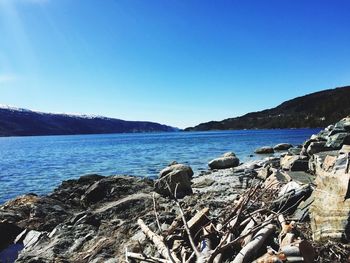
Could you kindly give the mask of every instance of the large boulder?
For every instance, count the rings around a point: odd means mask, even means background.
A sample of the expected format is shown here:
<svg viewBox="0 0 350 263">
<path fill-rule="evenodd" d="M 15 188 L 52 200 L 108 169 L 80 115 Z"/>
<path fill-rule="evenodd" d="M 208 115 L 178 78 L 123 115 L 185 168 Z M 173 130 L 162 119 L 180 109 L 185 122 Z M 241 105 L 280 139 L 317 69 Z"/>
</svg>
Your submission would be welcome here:
<svg viewBox="0 0 350 263">
<path fill-rule="evenodd" d="M 178 164 L 177 162 L 170 163 L 167 167 L 160 171 L 159 176 L 161 178 L 165 176 L 174 171 L 180 171 L 185 174 L 190 178 L 192 178 L 193 174 L 194 174 L 192 169 L 190 166 L 182 164 Z"/>
<path fill-rule="evenodd" d="M 350 133 L 342 132 L 331 136 L 329 136 L 327 141 L 325 145 L 326 147 L 337 150 L 340 149 L 341 149 L 342 145 L 346 144 L 350 144 Z"/>
<path fill-rule="evenodd" d="M 326 163 L 329 163 L 331 158 L 337 158 L 338 154 L 338 151 L 323 151 L 325 152 L 320 152 L 315 154 L 310 157 L 308 167 L 309 165 L 309 171 L 313 174 L 317 174 L 320 169 L 322 169 L 323 165 L 324 165 L 324 161 L 328 158 Z"/>
<path fill-rule="evenodd" d="M 181 164 L 175 164 L 167 167 L 161 171 L 159 175 L 159 179 L 155 181 L 154 186 L 156 192 L 162 195 L 172 197 L 175 193 L 177 198 L 181 198 L 187 195 L 192 194 L 191 179 L 193 175 L 193 171 L 189 166 Z M 175 192 L 176 189 L 176 194 Z"/>
<path fill-rule="evenodd" d="M 332 165 L 331 166 L 327 165 L 327 170 L 322 168 L 317 171 L 315 183 L 316 184 L 316 188 L 313 193 L 314 202 L 311 204 L 310 209 L 311 226 L 313 234 L 313 239 L 316 241 L 333 239 L 334 240 L 350 240 L 350 226 L 349 222 L 350 218 L 350 200 L 349 196 L 350 190 L 350 170 L 349 166 L 350 160 L 349 152 L 344 154 L 340 154 L 335 160 L 330 160 Z"/>
<path fill-rule="evenodd" d="M 275 145 L 273 148 L 274 150 L 279 151 L 287 150 L 293 147 L 293 145 L 288 143 L 282 143 Z"/>
<path fill-rule="evenodd" d="M 328 137 L 322 137 L 318 135 L 312 135 L 310 139 L 305 142 L 304 143 L 302 146 L 301 152 L 300 154 L 305 156 L 309 156 L 308 153 L 308 148 L 309 150 L 313 151 L 314 149 L 317 150 L 322 144 L 322 142 L 326 142 Z M 309 146 L 313 143 L 314 143 L 312 147 L 309 149 Z"/>
<path fill-rule="evenodd" d="M 106 181 L 102 180 L 101 180 L 94 183 L 87 189 L 85 193 L 82 197 L 82 201 L 85 206 L 86 204 L 86 206 L 90 204 L 95 203 L 103 199 L 107 194 L 109 189 L 109 185 Z"/>
<path fill-rule="evenodd" d="M 344 118 L 337 123 L 335 124 L 334 129 L 338 129 L 345 130 L 349 132 L 350 132 L 350 116 L 349 116 L 345 118 Z"/>
<path fill-rule="evenodd" d="M 208 163 L 208 166 L 212 169 L 225 169 L 238 166 L 239 164 L 239 160 L 235 155 L 235 154 L 231 152 L 227 152 L 229 153 L 226 153 L 220 157 L 212 160 Z"/>
<path fill-rule="evenodd" d="M 283 157 L 282 157 L 280 161 L 281 168 L 284 170 L 297 171 L 307 171 L 308 169 L 308 160 L 305 158 L 300 156 L 294 155 L 287 155 Z"/>
<path fill-rule="evenodd" d="M 316 142 L 311 142 L 307 148 L 306 151 L 307 155 L 310 156 L 316 153 L 324 151 L 328 148 L 325 147 L 326 142 L 324 141 L 314 141 Z"/>
<path fill-rule="evenodd" d="M 269 154 L 274 153 L 274 149 L 272 147 L 268 146 L 265 146 L 261 147 L 255 150 L 255 153 L 258 154 Z"/>
</svg>

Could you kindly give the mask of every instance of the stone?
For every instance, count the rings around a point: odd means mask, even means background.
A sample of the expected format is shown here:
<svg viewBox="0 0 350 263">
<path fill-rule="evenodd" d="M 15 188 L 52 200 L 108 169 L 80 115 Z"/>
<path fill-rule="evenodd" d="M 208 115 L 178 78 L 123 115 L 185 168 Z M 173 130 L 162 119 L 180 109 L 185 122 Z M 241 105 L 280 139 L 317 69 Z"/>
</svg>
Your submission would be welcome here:
<svg viewBox="0 0 350 263">
<path fill-rule="evenodd" d="M 175 193 L 176 189 L 176 197 L 181 198 L 187 195 L 191 195 L 193 193 L 191 185 L 191 180 L 193 173 L 191 167 L 181 164 L 177 164 L 167 167 L 160 172 L 159 179 L 155 181 L 154 186 L 155 192 L 165 196 L 172 197 Z"/>
<path fill-rule="evenodd" d="M 180 172 L 185 174 L 190 178 L 192 178 L 193 174 L 194 174 L 192 169 L 190 166 L 182 164 L 179 164 L 175 162 L 175 164 L 169 166 L 160 171 L 159 176 L 161 178 L 167 175 L 172 172 L 177 171 L 175 172 Z"/>
<path fill-rule="evenodd" d="M 294 181 L 291 181 L 289 182 L 283 186 L 281 188 L 278 194 L 279 197 L 284 195 L 292 191 L 300 190 L 301 189 L 301 185 Z"/>
<path fill-rule="evenodd" d="M 152 196 L 153 186 L 153 181 L 145 178 L 122 176 L 110 176 L 101 178 L 91 177 L 85 177 L 81 180 L 79 179 L 66 181 L 56 188 L 53 193 L 48 196 L 36 198 L 35 200 L 31 197 L 24 197 L 10 201 L 6 207 L 0 205 L 0 221 L 8 214 L 15 210 L 17 217 L 8 217 L 14 224 L 27 226 L 32 230 L 24 237 L 18 237 L 18 245 L 23 242 L 27 245 L 20 253 L 16 262 L 22 263 L 33 262 L 109 262 L 111 258 L 118 260 L 124 258 L 125 248 L 135 242 L 129 239 L 139 231 L 135 218 L 140 217 L 144 218 L 147 224 L 151 224 L 154 219 Z M 80 202 L 71 201 L 74 199 L 80 200 L 89 188 L 98 181 L 101 185 L 106 184 L 110 190 L 100 201 L 96 201 L 87 208 Z M 35 218 L 30 216 L 32 209 L 41 210 L 31 214 L 39 216 Z M 172 206 L 166 201 L 161 201 L 165 205 Z M 154 198 L 165 199 L 159 196 Z M 48 226 L 47 221 L 52 221 Z M 7 211 L 6 215 L 2 211 Z M 61 208 L 65 209 L 64 213 Z M 44 231 L 37 230 L 44 229 Z"/>
<path fill-rule="evenodd" d="M 288 183 L 291 179 L 288 174 L 280 170 L 275 169 L 271 168 L 272 173 L 265 181 L 263 185 L 264 185 L 264 188 L 275 189 L 279 189 L 282 182 L 283 183 Z"/>
<path fill-rule="evenodd" d="M 350 229 L 349 225 L 350 215 L 350 200 L 349 196 L 350 190 L 350 173 L 349 168 L 350 158 L 349 153 L 338 155 L 338 157 L 331 171 L 326 171 L 320 168 L 317 172 L 315 181 L 316 187 L 313 193 L 314 202 L 311 204 L 309 209 L 311 226 L 313 234 L 313 238 L 315 241 L 342 240 L 350 241 Z"/>
<path fill-rule="evenodd" d="M 287 150 L 293 147 L 293 145 L 288 143 L 281 143 L 276 145 L 272 148 L 275 150 L 280 151 Z"/>
<path fill-rule="evenodd" d="M 317 174 L 318 171 L 322 168 L 324 161 L 328 155 L 331 156 L 338 156 L 338 151 L 327 151 L 323 152 L 320 152 L 315 154 L 310 157 L 308 167 L 309 165 L 309 171 L 313 174 Z"/>
<path fill-rule="evenodd" d="M 330 136 L 340 133 L 346 133 L 346 130 L 342 128 L 336 128 L 338 129 L 333 129 L 333 130 L 329 132 L 328 136 Z"/>
<path fill-rule="evenodd" d="M 301 150 L 300 155 L 308 156 L 307 151 L 307 150 L 311 143 L 316 142 L 321 142 L 326 141 L 326 138 L 325 138 L 318 136 L 312 136 L 310 139 L 305 142 L 304 143 Z"/>
<path fill-rule="evenodd" d="M 235 155 L 234 153 L 230 152 L 224 154 L 220 157 L 212 160 L 208 163 L 208 165 L 210 168 L 211 169 L 225 169 L 235 167 L 239 165 L 239 160 Z"/>
<path fill-rule="evenodd" d="M 325 131 L 329 132 L 333 130 L 334 129 L 334 125 L 330 125 L 326 127 L 325 130 Z"/>
<path fill-rule="evenodd" d="M 350 116 L 347 116 L 349 117 L 344 118 L 337 123 L 335 124 L 335 128 L 343 129 L 347 131 L 350 131 Z"/>
<path fill-rule="evenodd" d="M 265 166 L 267 167 L 261 168 L 258 172 L 257 177 L 261 179 L 261 180 L 265 180 L 273 173 L 270 166 Z"/>
<path fill-rule="evenodd" d="M 301 185 L 305 184 L 309 184 L 314 181 L 314 176 L 307 172 L 303 171 L 285 171 L 290 177 L 292 180 L 300 184 Z"/>
<path fill-rule="evenodd" d="M 326 147 L 337 150 L 340 149 L 345 143 L 346 145 L 350 144 L 350 133 L 337 133 L 337 134 L 330 136 L 329 137 L 326 144 L 325 145 Z"/>
<path fill-rule="evenodd" d="M 299 156 L 291 155 L 287 155 L 282 158 L 281 158 L 280 162 L 281 168 L 285 170 L 296 171 L 307 171 L 309 167 L 308 166 L 308 160 L 306 160 Z"/>
<path fill-rule="evenodd" d="M 336 162 L 337 158 L 337 156 L 335 156 L 327 155 L 323 162 L 322 167 L 323 170 L 328 171 L 332 170 Z"/>
<path fill-rule="evenodd" d="M 293 147 L 288 149 L 288 154 L 291 155 L 300 155 L 302 148 L 300 147 Z"/>
<path fill-rule="evenodd" d="M 107 183 L 104 181 L 97 181 L 88 188 L 85 193 L 83 197 L 82 196 L 82 201 L 85 205 L 89 205 L 90 204 L 95 203 L 103 199 L 107 194 L 109 188 Z"/>
<path fill-rule="evenodd" d="M 306 221 L 309 217 L 309 209 L 311 205 L 314 201 L 314 197 L 312 194 L 310 197 L 300 203 L 297 208 L 293 215 L 293 218 L 296 219 L 301 222 Z"/>
<path fill-rule="evenodd" d="M 227 152 L 222 155 L 224 157 L 236 157 L 235 153 L 231 152 Z"/>
<path fill-rule="evenodd" d="M 310 156 L 316 153 L 321 152 L 326 150 L 325 144 L 327 143 L 324 141 L 314 141 L 316 142 L 311 142 L 307 148 L 306 151 L 307 155 Z"/>
<path fill-rule="evenodd" d="M 265 146 L 261 147 L 255 150 L 255 153 L 258 154 L 270 154 L 274 153 L 274 149 L 272 147 L 268 146 Z"/>
<path fill-rule="evenodd" d="M 23 241 L 23 244 L 25 249 L 29 247 L 34 246 L 39 240 L 42 235 L 42 232 L 33 230 L 30 230 L 26 235 Z"/>
<path fill-rule="evenodd" d="M 350 151 L 350 145 L 343 145 L 341 149 L 339 150 L 339 154 L 349 153 Z"/>
<path fill-rule="evenodd" d="M 203 188 L 208 187 L 215 183 L 215 181 L 213 179 L 209 178 L 204 178 L 204 179 L 192 185 L 193 188 Z"/>
</svg>

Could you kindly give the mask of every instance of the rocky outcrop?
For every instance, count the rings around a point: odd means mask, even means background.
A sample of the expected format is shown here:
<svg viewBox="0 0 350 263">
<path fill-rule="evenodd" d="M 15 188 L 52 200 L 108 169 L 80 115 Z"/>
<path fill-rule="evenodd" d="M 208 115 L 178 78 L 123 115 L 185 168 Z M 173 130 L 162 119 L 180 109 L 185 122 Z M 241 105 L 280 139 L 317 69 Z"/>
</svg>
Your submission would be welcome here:
<svg viewBox="0 0 350 263">
<path fill-rule="evenodd" d="M 172 197 L 175 193 L 177 198 L 181 198 L 187 195 L 192 194 L 191 179 L 193 175 L 193 171 L 189 166 L 181 164 L 175 164 L 167 167 L 162 170 L 159 175 L 159 179 L 156 180 L 154 184 L 154 188 L 156 192 L 162 195 Z"/>
<path fill-rule="evenodd" d="M 282 156 L 280 162 L 281 168 L 285 170 L 296 171 L 307 171 L 309 162 L 308 162 L 307 158 L 299 156 L 300 155 L 287 155 L 283 157 Z"/>
<path fill-rule="evenodd" d="M 350 172 L 349 168 L 350 162 L 350 157 L 349 153 L 339 155 L 337 158 L 325 158 L 322 169 L 318 169 L 315 183 L 317 186 L 313 193 L 313 202 L 310 207 L 311 226 L 313 233 L 313 237 L 315 241 L 332 239 L 341 240 L 350 240 L 350 188 Z"/>
<path fill-rule="evenodd" d="M 212 160 L 208 163 L 208 165 L 210 168 L 211 169 L 225 169 L 235 167 L 239 165 L 239 160 L 233 152 L 229 152 L 224 154 L 220 157 Z"/>
<path fill-rule="evenodd" d="M 11 242 L 6 241 L 8 246 L 13 240 L 13 236 L 24 229 L 29 229 L 17 242 L 24 247 L 16 262 L 119 262 L 118 259 L 123 257 L 125 244 L 135 232 L 136 222 L 129 220 L 136 215 L 142 216 L 152 211 L 152 197 L 150 193 L 153 188 L 152 180 L 133 177 L 121 176 L 106 177 L 95 175 L 88 175 L 76 180 L 65 181 L 50 195 L 43 197 L 28 195 L 19 197 L 0 206 L 0 229 L 3 224 L 16 226 L 11 237 Z"/>
</svg>

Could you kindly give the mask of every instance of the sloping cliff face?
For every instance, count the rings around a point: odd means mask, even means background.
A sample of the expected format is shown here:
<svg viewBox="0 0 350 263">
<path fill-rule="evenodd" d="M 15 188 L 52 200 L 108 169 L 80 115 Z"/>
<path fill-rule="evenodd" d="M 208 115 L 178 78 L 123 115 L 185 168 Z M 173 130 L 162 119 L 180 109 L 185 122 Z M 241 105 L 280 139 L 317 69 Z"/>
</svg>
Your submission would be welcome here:
<svg viewBox="0 0 350 263">
<path fill-rule="evenodd" d="M 163 132 L 176 131 L 176 128 L 152 122 L 140 121 L 128 121 L 98 116 L 79 115 L 59 114 L 46 113 L 4 106 L 0 106 L 0 136 L 22 136 L 45 135 L 58 135 L 81 134 L 92 134 L 115 133 L 149 132 Z"/>
<path fill-rule="evenodd" d="M 336 122 L 343 117 L 350 114 L 350 86 L 346 86 L 338 88 L 326 90 L 310 94 L 287 101 L 274 108 L 256 112 L 249 113 L 239 117 L 226 119 L 221 121 L 211 121 L 206 123 L 202 123 L 194 127 L 185 128 L 186 131 L 223 130 L 236 129 L 257 129 L 280 128 L 287 128 L 324 127 Z"/>
</svg>

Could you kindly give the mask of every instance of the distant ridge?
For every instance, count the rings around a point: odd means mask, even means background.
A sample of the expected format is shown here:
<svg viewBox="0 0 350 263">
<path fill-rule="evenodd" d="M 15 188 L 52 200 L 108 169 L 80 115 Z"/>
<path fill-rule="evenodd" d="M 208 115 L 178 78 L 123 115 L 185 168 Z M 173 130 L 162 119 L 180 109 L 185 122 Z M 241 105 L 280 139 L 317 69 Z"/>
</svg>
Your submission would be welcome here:
<svg viewBox="0 0 350 263">
<path fill-rule="evenodd" d="M 323 127 L 336 122 L 340 119 L 350 114 L 350 86 L 341 87 L 322 91 L 295 98 L 287 101 L 274 108 L 256 112 L 249 113 L 239 117 L 226 119 L 221 121 L 212 121 L 200 124 L 194 127 L 185 128 L 185 131 L 197 131 L 220 130 L 245 129 L 263 129 L 286 128 L 307 128 Z"/>
<path fill-rule="evenodd" d="M 152 132 L 166 132 L 177 131 L 177 128 L 172 127 L 153 122 L 143 121 L 128 121 L 100 116 L 90 115 L 47 113 L 20 108 L 4 105 L 0 105 L 0 136 L 24 136 L 47 135 L 62 135 L 85 134 L 121 133 Z"/>
</svg>

